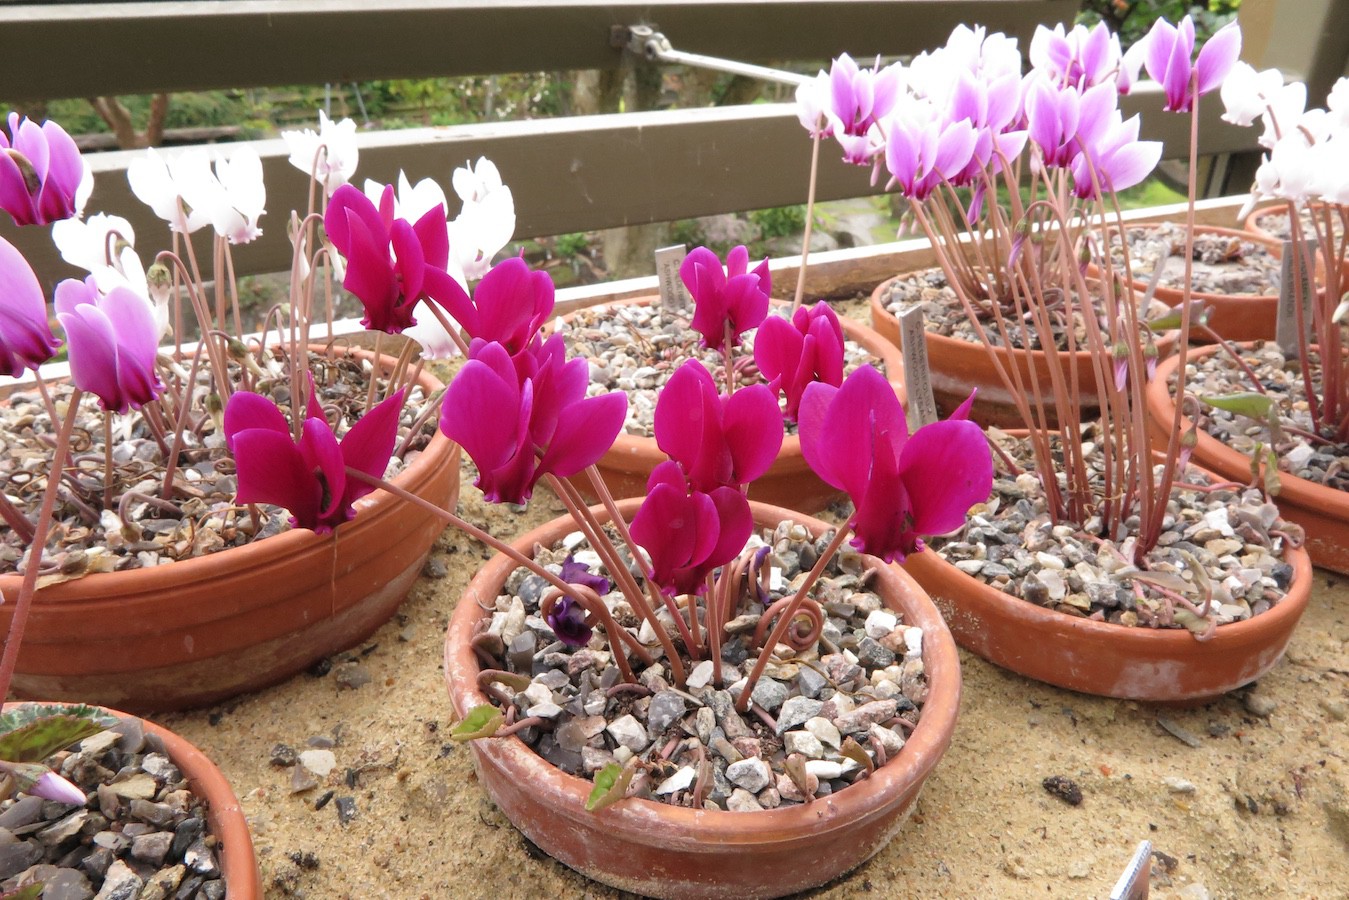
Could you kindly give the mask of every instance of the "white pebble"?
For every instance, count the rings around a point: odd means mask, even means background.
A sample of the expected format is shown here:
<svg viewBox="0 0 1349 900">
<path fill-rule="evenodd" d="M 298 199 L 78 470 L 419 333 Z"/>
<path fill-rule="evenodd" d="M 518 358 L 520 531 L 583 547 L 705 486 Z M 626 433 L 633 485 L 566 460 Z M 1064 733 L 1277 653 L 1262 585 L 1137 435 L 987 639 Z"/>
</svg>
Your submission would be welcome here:
<svg viewBox="0 0 1349 900">
<path fill-rule="evenodd" d="M 879 640 L 894 630 L 898 622 L 897 616 L 888 610 L 881 609 L 871 612 L 865 620 L 865 633 L 870 637 Z"/>
</svg>

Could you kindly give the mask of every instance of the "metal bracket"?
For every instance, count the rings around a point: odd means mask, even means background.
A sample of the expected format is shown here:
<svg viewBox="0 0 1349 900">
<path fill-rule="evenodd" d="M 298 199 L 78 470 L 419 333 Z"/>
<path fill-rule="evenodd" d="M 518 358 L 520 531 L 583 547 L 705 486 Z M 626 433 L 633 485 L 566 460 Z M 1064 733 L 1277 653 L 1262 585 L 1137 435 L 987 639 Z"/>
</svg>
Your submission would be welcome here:
<svg viewBox="0 0 1349 900">
<path fill-rule="evenodd" d="M 773 82 L 796 86 L 812 80 L 809 76 L 777 69 L 704 55 L 675 50 L 664 34 L 646 25 L 614 26 L 611 30 L 611 43 L 654 63 L 688 65 Z"/>
</svg>

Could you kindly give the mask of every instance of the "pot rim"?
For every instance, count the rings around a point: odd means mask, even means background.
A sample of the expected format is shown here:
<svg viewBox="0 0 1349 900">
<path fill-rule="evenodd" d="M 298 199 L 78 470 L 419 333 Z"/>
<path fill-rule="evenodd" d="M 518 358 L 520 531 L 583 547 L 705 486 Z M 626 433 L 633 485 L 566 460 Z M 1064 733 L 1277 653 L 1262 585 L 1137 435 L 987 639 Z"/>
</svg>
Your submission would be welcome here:
<svg viewBox="0 0 1349 900">
<path fill-rule="evenodd" d="M 210 832 L 219 842 L 221 876 L 230 898 L 253 898 L 262 896 L 261 875 L 244 812 L 232 786 L 216 764 L 203 752 L 183 736 L 148 719 L 113 708 L 95 706 L 110 715 L 123 719 L 138 719 L 147 734 L 153 734 L 162 740 L 170 758 L 190 784 L 191 788 L 205 803 Z M 5 710 L 24 705 L 42 705 L 61 706 L 78 705 L 65 701 L 12 701 L 2 704 Z"/>
<path fill-rule="evenodd" d="M 474 743 L 474 750 L 517 771 L 528 771 L 540 788 L 553 796 L 559 813 L 570 818 L 605 817 L 617 828 L 643 829 L 659 822 L 662 841 L 676 847 L 713 842 L 723 844 L 761 844 L 788 843 L 802 839 L 801 827 L 809 823 L 812 839 L 821 839 L 834 830 L 882 814 L 898 795 L 917 790 L 949 746 L 957 717 L 961 687 L 958 655 L 954 640 L 932 601 L 904 570 L 867 556 L 879 579 L 914 597 L 914 609 L 904 614 L 924 631 L 924 659 L 930 690 L 921 718 L 898 757 L 846 789 L 808 803 L 750 813 L 682 808 L 639 798 L 628 799 L 597 812 L 587 812 L 583 805 L 592 787 L 591 782 L 564 773 L 542 759 L 515 736 Z M 448 627 L 445 646 L 445 676 L 453 706 L 460 715 L 462 705 L 476 706 L 490 702 L 476 686 L 477 659 L 467 645 L 468 631 L 482 616 L 471 611 L 483 599 L 494 600 L 497 589 L 516 565 L 498 553 L 478 572 L 460 600 L 460 606 Z M 791 519 L 807 526 L 815 535 L 832 526 L 793 511 L 752 501 L 757 523 L 762 518 Z M 530 553 L 535 543 L 552 542 L 554 531 L 573 528 L 570 517 L 564 516 L 537 527 L 514 542 L 515 547 Z M 638 508 L 640 497 L 617 501 L 625 516 Z M 481 596 L 490 587 L 492 598 Z"/>
<path fill-rule="evenodd" d="M 279 534 L 243 545 L 154 567 L 95 573 L 40 589 L 35 595 L 34 600 L 70 605 L 96 602 L 104 585 L 133 573 L 144 580 L 146 590 L 162 589 L 178 582 L 197 582 L 209 577 L 221 566 L 220 559 L 228 557 L 232 566 L 260 568 L 302 553 L 319 550 L 334 539 L 305 529 L 290 528 Z M 437 428 L 426 448 L 393 479 L 401 487 L 414 491 L 432 479 L 443 455 L 454 453 L 457 447 Z M 358 522 L 362 515 L 368 520 L 390 514 L 401 501 L 382 489 L 376 489 L 354 503 Z M 373 352 L 360 348 L 329 348 L 319 344 L 310 344 L 311 351 L 326 352 L 331 349 L 360 358 L 374 358 Z M 17 591 L 23 575 L 11 572 L 0 575 L 0 592 L 8 594 Z M 417 381 L 429 395 L 445 386 L 430 372 L 424 369 Z M 382 353 L 379 358 L 383 369 L 391 368 L 395 358 Z"/>
<path fill-rule="evenodd" d="M 1286 496 L 1299 505 L 1332 514 L 1338 509 L 1349 520 L 1349 492 L 1328 487 L 1280 470 L 1281 487 L 1279 496 Z M 1157 422 L 1170 420 L 1175 405 L 1168 380 L 1178 367 L 1178 356 L 1159 361 L 1156 373 L 1147 386 L 1148 407 Z M 1249 471 L 1250 459 L 1213 437 L 1202 428 L 1196 430 L 1198 441 L 1196 452 L 1214 460 L 1217 467 L 1231 471 Z M 1213 355 L 1223 348 L 1219 345 L 1190 348 L 1191 358 Z M 1193 422 L 1182 414 L 1181 428 L 1188 428 Z M 1244 342 L 1236 345 L 1242 349 L 1251 349 L 1256 342 Z"/>
</svg>

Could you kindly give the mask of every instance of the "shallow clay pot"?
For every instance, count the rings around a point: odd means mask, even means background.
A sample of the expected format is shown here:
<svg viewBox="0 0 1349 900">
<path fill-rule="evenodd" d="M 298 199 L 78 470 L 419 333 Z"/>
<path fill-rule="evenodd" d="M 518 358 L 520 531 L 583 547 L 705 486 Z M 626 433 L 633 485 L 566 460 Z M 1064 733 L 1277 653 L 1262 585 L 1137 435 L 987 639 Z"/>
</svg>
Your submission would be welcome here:
<svg viewBox="0 0 1349 900">
<path fill-rule="evenodd" d="M 1192 301 L 1201 301 L 1210 308 L 1208 323 L 1210 329 L 1226 340 L 1239 342 L 1274 338 L 1276 329 L 1278 295 L 1236 295 L 1192 292 Z M 1271 237 L 1239 230 L 1214 226 L 1201 226 L 1196 228 L 1196 234 L 1218 235 L 1235 238 L 1267 247 L 1276 257 L 1281 255 L 1282 243 Z M 1183 295 L 1182 290 L 1168 285 L 1165 278 L 1157 286 L 1155 298 L 1174 308 L 1180 305 Z M 1133 288 L 1141 294 L 1146 291 L 1152 273 L 1134 278 Z M 1191 338 L 1192 342 L 1202 342 L 1210 339 L 1203 329 L 1193 328 Z M 1144 223 L 1129 223 L 1128 229 L 1152 227 Z M 1098 277 L 1101 271 L 1093 264 L 1088 270 Z"/>
<path fill-rule="evenodd" d="M 1305 547 L 1315 565 L 1349 575 L 1349 494 L 1281 471 L 1279 495 L 1274 499 L 1282 515 L 1306 531 Z M 1208 434 L 1202 428 L 1197 431 L 1198 443 L 1191 458 L 1195 463 L 1233 481 L 1248 483 L 1251 478 L 1250 458 Z M 1161 362 L 1154 378 L 1148 383 L 1147 400 L 1151 427 L 1155 433 L 1163 436 L 1169 433 L 1175 410 L 1170 384 L 1176 370 L 1177 360 Z M 1192 349 L 1190 359 L 1218 352 L 1218 347 Z M 1189 419 L 1182 417 L 1182 428 L 1189 428 Z"/>
<path fill-rule="evenodd" d="M 19 697 L 97 703 L 133 710 L 171 710 L 208 704 L 284 680 L 323 658 L 362 641 L 395 612 L 419 574 L 434 540 L 444 530 L 443 521 L 378 489 L 356 503 L 357 518 L 322 537 L 306 530 L 290 530 L 248 545 L 152 568 L 93 574 L 38 590 L 34 600 L 12 684 Z M 459 491 L 459 448 L 437 431 L 427 447 L 395 482 L 440 506 L 453 507 Z M 7 599 L 17 596 L 21 575 L 0 576 L 0 589 Z M 0 633 L 8 630 L 12 605 L 0 606 Z M 425 372 L 420 383 L 429 393 L 441 384 Z"/>
<path fill-rule="evenodd" d="M 659 897 L 690 898 L 778 897 L 823 884 L 853 869 L 879 851 L 897 833 L 922 785 L 950 743 L 960 695 L 959 665 L 955 646 L 935 607 L 904 571 L 868 558 L 878 571 L 870 586 L 910 624 L 924 628 L 923 655 L 930 691 L 920 720 L 901 753 L 866 779 L 812 803 L 756 812 L 694 810 L 633 798 L 591 814 L 583 809 L 592 782 L 561 773 L 515 737 L 471 742 L 479 780 L 512 823 L 548 854 L 588 877 L 622 889 Z M 490 615 L 479 604 L 491 606 L 515 563 L 497 554 L 482 568 L 461 598 L 446 635 L 445 680 L 457 715 L 490 701 L 476 686 L 480 664 L 468 643 L 480 621 Z M 537 529 L 514 542 L 521 551 L 529 554 L 536 543 L 548 546 L 576 527 L 564 516 Z M 789 518 L 807 525 L 817 536 L 830 526 L 787 510 L 754 503 L 755 521 L 767 527 Z M 637 499 L 619 503 L 625 517 L 637 510 Z"/>
<path fill-rule="evenodd" d="M 1287 549 L 1285 559 L 1295 570 L 1287 595 L 1277 606 L 1251 619 L 1219 626 L 1213 639 L 1199 642 L 1187 629 L 1132 628 L 1063 614 L 1008 594 L 966 574 L 931 550 L 910 555 L 903 566 L 935 601 L 959 645 L 995 665 L 1048 684 L 1093 695 L 1152 702 L 1191 704 L 1213 699 L 1259 678 L 1279 661 L 1310 599 L 1312 567 L 1306 551 Z"/>
<path fill-rule="evenodd" d="M 940 413 L 944 418 L 957 408 L 975 387 L 978 391 L 971 412 L 971 419 L 984 427 L 1022 428 L 1026 425 L 986 348 L 980 343 L 927 332 L 925 337 L 932 390 Z M 1003 347 L 994 351 L 1009 373 L 1014 365 L 1028 396 L 1031 389 L 1032 368 L 1046 402 L 1046 412 L 1052 427 L 1057 427 L 1058 419 L 1053 397 L 1048 355 L 1042 350 L 1011 349 Z M 1091 352 L 1079 351 L 1072 354 L 1062 353 L 1063 372 L 1079 402 L 1082 416 L 1089 419 L 1099 412 L 1099 396 Z M 902 352 L 901 328 L 898 318 L 886 308 L 891 284 L 910 276 L 906 273 L 883 282 L 873 290 L 870 300 L 872 328 Z M 1175 336 L 1168 334 L 1158 339 L 1159 354 L 1164 357 L 1174 351 Z"/>
<path fill-rule="evenodd" d="M 227 890 L 227 900 L 255 900 L 262 897 L 261 877 L 245 817 L 235 793 L 217 766 L 200 750 L 184 738 L 148 720 L 141 719 L 144 732 L 161 740 L 169 757 L 186 779 L 193 794 L 205 801 L 208 833 L 217 840 L 221 871 Z M 136 717 L 115 709 L 103 708 L 104 713 L 128 720 Z M 19 704 L 7 703 L 3 706 L 6 712 Z"/>
<path fill-rule="evenodd" d="M 821 480 L 808 466 L 801 451 L 799 436 L 789 434 L 785 436 L 777 458 L 767 472 L 750 485 L 748 495 L 752 500 L 809 512 L 818 512 L 841 493 Z M 606 485 L 614 497 L 644 496 L 651 471 L 668 457 L 657 447 L 655 439 L 620 433 L 612 446 L 597 463 Z M 884 365 L 885 374 L 903 403 L 906 399 L 903 384 L 903 359 L 892 344 L 862 323 L 839 315 L 844 336 L 867 350 Z M 588 498 L 594 501 L 595 495 L 588 478 L 581 474 L 569 480 Z M 616 306 L 645 305 L 657 302 L 655 297 L 627 301 Z"/>
</svg>

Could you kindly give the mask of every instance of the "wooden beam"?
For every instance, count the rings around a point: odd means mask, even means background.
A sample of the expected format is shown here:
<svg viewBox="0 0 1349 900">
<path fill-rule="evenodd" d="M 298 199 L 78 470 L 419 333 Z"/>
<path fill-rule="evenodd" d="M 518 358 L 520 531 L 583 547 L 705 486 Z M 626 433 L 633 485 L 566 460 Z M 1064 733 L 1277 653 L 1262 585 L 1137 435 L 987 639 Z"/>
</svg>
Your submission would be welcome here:
<svg viewBox="0 0 1349 900">
<path fill-rule="evenodd" d="M 429 176 L 448 189 L 453 169 L 485 155 L 496 163 L 515 196 L 518 238 L 524 238 L 789 205 L 805 202 L 810 146 L 790 104 L 761 105 L 585 117 L 359 134 L 360 162 L 357 179 L 392 183 L 402 169 L 413 182 Z M 306 208 L 306 179 L 288 164 L 288 150 L 281 139 L 250 142 L 262 159 L 268 196 L 263 238 L 236 251 L 239 274 L 288 270 L 290 253 L 285 226 L 287 211 Z M 143 258 L 168 244 L 166 226 L 131 194 L 125 175 L 127 164 L 143 151 L 120 151 L 88 156 L 95 173 L 95 190 L 86 211 L 115 213 L 131 220 Z M 1130 111 L 1143 110 L 1143 137 L 1165 141 L 1166 158 L 1186 155 L 1189 117 L 1161 112 L 1161 94 L 1154 86 L 1143 86 L 1125 100 Z M 828 200 L 882 193 L 884 184 L 872 186 L 869 170 L 843 164 L 835 143 L 823 144 L 817 197 Z M 16 229 L 5 217 L 0 234 L 16 244 L 47 283 L 76 273 L 59 260 L 45 228 Z M 1211 102 L 1203 105 L 1202 154 L 1234 152 L 1254 147 L 1255 132 L 1218 123 L 1219 105 Z M 457 201 L 451 194 L 451 214 L 457 214 Z"/>
<path fill-rule="evenodd" d="M 1072 20 L 1076 0 L 649 0 L 642 2 L 499 0 L 174 0 L 167 2 L 0 4 L 0 33 L 5 35 L 5 53 L 0 54 L 0 80 L 9 99 L 35 99 L 402 78 L 616 67 L 622 52 L 611 45 L 611 27 L 646 23 L 661 29 L 678 49 L 739 59 L 822 61 L 847 50 L 855 55 L 910 54 L 942 44 L 955 24 L 968 21 L 1017 35 L 1025 46 L 1036 24 Z"/>
</svg>

